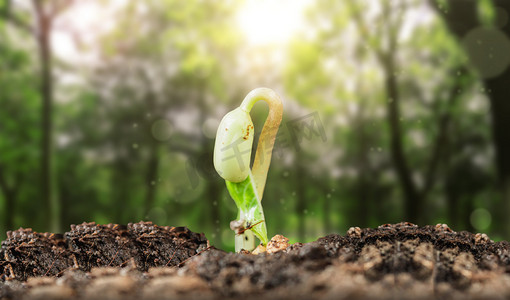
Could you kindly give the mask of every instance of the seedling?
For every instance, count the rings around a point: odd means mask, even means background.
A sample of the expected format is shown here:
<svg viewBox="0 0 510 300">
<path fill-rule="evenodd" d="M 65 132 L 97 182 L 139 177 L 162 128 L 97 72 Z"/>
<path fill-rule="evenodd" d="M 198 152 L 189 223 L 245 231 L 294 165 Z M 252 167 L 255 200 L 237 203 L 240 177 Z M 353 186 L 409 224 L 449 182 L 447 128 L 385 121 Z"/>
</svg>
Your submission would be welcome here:
<svg viewBox="0 0 510 300">
<path fill-rule="evenodd" d="M 242 102 L 240 106 L 224 116 L 218 128 L 214 149 L 214 166 L 219 175 L 225 179 L 227 188 L 238 209 L 238 218 L 230 223 L 231 229 L 235 231 L 235 248 L 236 252 L 243 250 L 253 250 L 255 246 L 255 235 L 265 247 L 268 243 L 266 224 L 261 202 L 266 181 L 276 134 L 281 123 L 283 107 L 280 98 L 273 90 L 266 88 L 258 88 L 251 91 Z M 259 138 L 252 169 L 250 170 L 251 151 L 253 146 L 254 128 L 253 123 L 249 114 L 254 104 L 260 100 L 266 101 L 269 107 L 269 113 Z"/>
</svg>

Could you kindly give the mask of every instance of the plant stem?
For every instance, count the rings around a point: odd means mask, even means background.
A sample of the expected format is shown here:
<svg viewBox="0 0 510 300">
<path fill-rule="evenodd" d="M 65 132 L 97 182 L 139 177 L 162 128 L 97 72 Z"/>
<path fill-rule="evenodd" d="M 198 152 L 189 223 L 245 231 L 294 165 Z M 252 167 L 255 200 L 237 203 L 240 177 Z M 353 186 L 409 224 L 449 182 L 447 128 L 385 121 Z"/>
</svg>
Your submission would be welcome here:
<svg viewBox="0 0 510 300">
<path fill-rule="evenodd" d="M 239 183 L 235 183 L 227 181 L 227 188 L 231 196 L 238 207 L 239 213 L 236 221 L 231 222 L 231 229 L 235 231 L 236 236 L 235 239 L 236 251 L 243 249 L 250 251 L 255 248 L 255 242 L 254 237 L 259 238 L 262 244 L 266 245 L 268 241 L 267 236 L 267 232 L 264 215 L 262 207 L 251 172 L 245 181 Z"/>
<path fill-rule="evenodd" d="M 250 92 L 243 101 L 240 108 L 249 113 L 256 102 L 263 99 L 269 106 L 269 113 L 259 138 L 252 170 L 253 177 L 255 182 L 257 193 L 261 201 L 262 198 L 272 154 L 272 150 L 275 142 L 276 135 L 282 119 L 283 111 L 283 106 L 280 98 L 273 90 L 266 88 L 257 88 Z"/>
</svg>

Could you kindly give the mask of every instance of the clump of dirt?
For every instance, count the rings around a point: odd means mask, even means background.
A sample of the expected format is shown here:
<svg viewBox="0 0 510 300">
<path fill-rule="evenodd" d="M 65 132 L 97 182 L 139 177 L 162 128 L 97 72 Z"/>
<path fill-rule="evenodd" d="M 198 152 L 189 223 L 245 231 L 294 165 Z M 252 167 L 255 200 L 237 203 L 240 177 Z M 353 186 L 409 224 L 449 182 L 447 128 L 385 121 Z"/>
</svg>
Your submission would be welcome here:
<svg viewBox="0 0 510 300">
<path fill-rule="evenodd" d="M 506 242 L 492 242 L 487 235 L 453 231 L 444 224 L 420 227 L 410 223 L 388 224 L 373 228 L 361 229 L 353 226 L 345 235 L 332 234 L 310 243 L 288 245 L 284 236 L 277 236 L 268 247 L 271 251 L 255 255 L 247 253 L 227 253 L 209 246 L 204 236 L 193 233 L 186 229 L 160 227 L 149 223 L 128 224 L 129 226 L 84 224 L 75 227 L 56 244 L 47 234 L 33 235 L 33 243 L 41 248 L 37 251 L 13 252 L 22 242 L 11 233 L 9 239 L 2 243 L 2 253 L 9 253 L 0 264 L 12 269 L 0 284 L 0 299 L 11 299 L 22 296 L 26 299 L 56 297 L 65 298 L 69 295 L 83 299 L 103 298 L 114 299 L 254 299 L 384 299 L 503 299 L 510 297 L 510 244 Z M 55 256 L 48 260 L 49 253 L 61 253 L 62 262 L 55 262 Z M 65 270 L 68 257 L 77 267 Z M 47 270 L 51 264 L 57 265 L 46 272 L 33 272 L 33 268 Z"/>
<path fill-rule="evenodd" d="M 7 232 L 7 239 L 1 243 L 1 256 L 2 260 L 0 262 L 3 278 L 7 277 L 16 278 L 20 280 L 25 280 L 29 277 L 34 276 L 55 276 L 74 263 L 66 246 L 66 242 L 61 234 L 43 233 L 38 233 L 31 230 L 33 229 L 26 229 L 20 228 L 19 230 Z"/>
<path fill-rule="evenodd" d="M 89 271 L 94 267 L 129 267 L 142 271 L 147 271 L 150 267 L 169 266 L 177 266 L 183 262 L 209 246 L 207 240 L 203 234 L 197 234 L 184 227 L 157 226 L 149 222 L 130 223 L 126 226 L 117 224 L 99 225 L 92 222 L 71 226 L 71 231 L 64 234 L 38 233 L 30 229 L 22 229 L 8 232 L 6 240 L 1 243 L 0 280 L 18 280 L 23 281 L 32 276 L 61 276 L 66 270 L 76 270 Z"/>
</svg>

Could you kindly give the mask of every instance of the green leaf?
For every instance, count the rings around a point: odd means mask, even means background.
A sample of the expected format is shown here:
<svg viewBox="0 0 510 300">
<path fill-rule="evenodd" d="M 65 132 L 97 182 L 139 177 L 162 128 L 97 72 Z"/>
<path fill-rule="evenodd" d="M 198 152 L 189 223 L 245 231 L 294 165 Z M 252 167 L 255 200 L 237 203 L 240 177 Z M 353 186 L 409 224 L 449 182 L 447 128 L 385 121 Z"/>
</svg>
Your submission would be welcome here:
<svg viewBox="0 0 510 300">
<path fill-rule="evenodd" d="M 261 241 L 265 246 L 268 242 L 266 225 L 261 202 L 256 192 L 255 184 L 253 180 L 251 171 L 249 175 L 244 181 L 237 183 L 226 181 L 226 184 L 230 194 L 239 210 L 239 214 L 238 218 L 245 221 L 245 227 L 248 228 L 254 224 L 257 224 L 250 229 Z"/>
</svg>

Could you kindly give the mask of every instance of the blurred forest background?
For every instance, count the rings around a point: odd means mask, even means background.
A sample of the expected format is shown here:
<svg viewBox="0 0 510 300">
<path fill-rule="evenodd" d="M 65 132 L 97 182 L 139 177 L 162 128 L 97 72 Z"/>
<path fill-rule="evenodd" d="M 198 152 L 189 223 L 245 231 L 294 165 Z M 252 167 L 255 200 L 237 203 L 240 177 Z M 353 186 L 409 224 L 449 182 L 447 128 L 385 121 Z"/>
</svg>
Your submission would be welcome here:
<svg viewBox="0 0 510 300">
<path fill-rule="evenodd" d="M 276 90 L 284 100 L 284 118 L 278 135 L 263 202 L 270 237 L 279 232 L 295 241 L 309 241 L 332 232 L 344 233 L 350 226 L 373 226 L 407 220 L 421 225 L 447 223 L 456 231 L 486 232 L 494 239 L 510 239 L 510 85 L 510 0 L 326 0 L 314 1 L 156 0 L 134 1 L 123 0 L 0 0 L 0 239 L 5 238 L 5 231 L 24 226 L 39 231 L 65 232 L 70 224 L 88 221 L 123 224 L 145 220 L 161 225 L 182 226 L 204 233 L 217 247 L 232 250 L 234 239 L 228 223 L 236 217 L 236 207 L 211 163 L 215 132 L 223 115 L 237 106 L 251 89 L 262 86 Z M 266 104 L 257 104 L 252 114 L 258 132 L 267 114 Z"/>
</svg>

